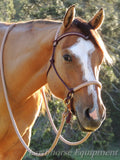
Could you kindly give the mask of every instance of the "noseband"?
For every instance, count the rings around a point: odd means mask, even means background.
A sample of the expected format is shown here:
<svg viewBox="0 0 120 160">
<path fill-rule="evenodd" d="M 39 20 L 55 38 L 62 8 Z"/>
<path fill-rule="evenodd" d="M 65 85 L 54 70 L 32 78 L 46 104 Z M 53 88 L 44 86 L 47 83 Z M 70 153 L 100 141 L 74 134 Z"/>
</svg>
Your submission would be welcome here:
<svg viewBox="0 0 120 160">
<path fill-rule="evenodd" d="M 70 107 L 70 112 L 72 111 L 74 114 L 73 103 L 73 96 L 74 92 L 78 91 L 79 90 L 84 87 L 91 85 L 96 85 L 101 88 L 102 86 L 102 84 L 98 81 L 97 80 L 91 81 L 87 81 L 73 88 L 70 88 L 61 77 L 57 70 L 55 66 L 55 54 L 56 46 L 58 45 L 59 41 L 68 36 L 76 36 L 84 38 L 86 40 L 87 40 L 91 37 L 87 36 L 86 36 L 80 33 L 74 32 L 70 32 L 63 34 L 60 36 L 58 36 L 58 30 L 55 37 L 55 40 L 53 42 L 53 51 L 52 56 L 50 60 L 50 65 L 48 69 L 47 74 L 47 76 L 52 66 L 56 74 L 61 81 L 68 90 L 68 93 L 65 99 L 64 100 L 64 101 L 66 105 L 71 104 Z"/>
</svg>

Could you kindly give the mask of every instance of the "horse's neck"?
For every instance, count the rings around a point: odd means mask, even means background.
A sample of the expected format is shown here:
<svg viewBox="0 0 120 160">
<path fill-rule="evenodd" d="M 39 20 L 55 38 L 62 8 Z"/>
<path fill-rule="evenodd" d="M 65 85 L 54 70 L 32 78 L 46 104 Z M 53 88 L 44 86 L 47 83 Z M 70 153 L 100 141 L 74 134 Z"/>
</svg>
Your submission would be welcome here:
<svg viewBox="0 0 120 160">
<path fill-rule="evenodd" d="M 6 44 L 5 43 L 4 57 L 5 75 L 9 92 L 10 96 L 12 97 L 16 97 L 16 101 L 20 101 L 24 100 L 37 90 L 42 86 L 47 83 L 47 78 L 46 76 L 47 70 L 49 66 L 49 60 L 51 56 L 52 52 L 52 43 L 54 39 L 55 34 L 58 27 L 58 24 L 52 24 L 38 23 L 38 24 L 34 22 L 35 23 L 30 22 L 32 23 L 24 24 L 20 24 L 15 27 L 8 37 L 8 40 Z"/>
</svg>

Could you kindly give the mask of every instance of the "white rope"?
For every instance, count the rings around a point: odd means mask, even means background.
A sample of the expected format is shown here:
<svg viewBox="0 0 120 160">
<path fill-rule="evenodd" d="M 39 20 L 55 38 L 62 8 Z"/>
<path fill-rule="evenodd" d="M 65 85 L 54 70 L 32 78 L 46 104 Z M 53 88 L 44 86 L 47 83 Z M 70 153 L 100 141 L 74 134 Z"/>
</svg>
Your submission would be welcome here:
<svg viewBox="0 0 120 160">
<path fill-rule="evenodd" d="M 16 24 L 11 24 L 13 25 L 10 25 L 5 33 L 1 46 L 0 55 L 1 56 L 0 61 L 1 72 L 1 76 L 3 87 L 4 94 L 6 102 L 10 117 L 11 120 L 15 131 L 20 141 L 27 151 L 31 154 L 35 156 L 42 157 L 40 156 L 45 156 L 51 152 L 55 147 L 59 139 L 59 138 L 65 143 L 71 145 L 77 145 L 82 143 L 89 137 L 91 133 L 87 133 L 87 134 L 81 141 L 75 142 L 70 142 L 64 139 L 61 135 L 62 130 L 65 122 L 65 120 L 68 114 L 67 111 L 64 112 L 62 116 L 61 124 L 60 125 L 59 130 L 57 130 L 57 128 L 55 126 L 51 115 L 49 109 L 46 98 L 44 91 L 44 90 L 41 91 L 42 93 L 46 108 L 49 119 L 54 130 L 56 134 L 56 135 L 55 139 L 53 143 L 49 149 L 49 150 L 44 153 L 37 153 L 31 150 L 27 145 L 23 139 L 20 133 L 15 120 L 11 109 L 11 105 L 10 104 L 8 95 L 7 90 L 4 74 L 3 56 L 4 46 L 5 43 L 9 32 L 10 32 L 15 25 Z M 42 100 L 41 103 L 42 105 Z"/>
<path fill-rule="evenodd" d="M 53 121 L 53 119 L 50 112 L 47 101 L 46 96 L 44 90 L 44 88 L 42 88 L 41 92 L 43 96 L 44 104 L 45 102 L 46 111 L 48 115 L 49 120 L 53 129 L 56 134 L 58 133 L 58 131 Z M 91 132 L 88 132 L 84 138 L 79 141 L 75 142 L 71 142 L 67 140 L 61 135 L 60 136 L 60 140 L 66 144 L 69 145 L 73 146 L 82 144 L 83 143 L 88 139 L 91 134 Z"/>
<path fill-rule="evenodd" d="M 4 44 L 5 44 L 8 34 L 12 29 L 15 25 L 16 24 L 13 24 L 9 27 L 8 28 L 6 32 L 2 42 L 0 55 L 1 55 L 0 61 L 1 69 L 1 76 L 2 80 L 3 88 L 4 93 L 6 102 L 7 104 L 7 106 L 11 120 L 16 133 L 20 141 L 27 151 L 31 154 L 35 156 L 40 156 L 38 157 L 44 156 L 50 153 L 55 147 L 59 139 L 59 137 L 61 134 L 65 121 L 65 117 L 67 116 L 66 112 L 64 112 L 62 118 L 60 127 L 57 135 L 56 136 L 56 137 L 52 145 L 49 149 L 49 150 L 44 153 L 36 153 L 29 148 L 23 139 L 19 131 L 16 123 L 11 109 L 11 105 L 10 105 L 8 96 L 7 91 L 7 89 L 5 81 L 4 72 L 3 57 Z"/>
</svg>

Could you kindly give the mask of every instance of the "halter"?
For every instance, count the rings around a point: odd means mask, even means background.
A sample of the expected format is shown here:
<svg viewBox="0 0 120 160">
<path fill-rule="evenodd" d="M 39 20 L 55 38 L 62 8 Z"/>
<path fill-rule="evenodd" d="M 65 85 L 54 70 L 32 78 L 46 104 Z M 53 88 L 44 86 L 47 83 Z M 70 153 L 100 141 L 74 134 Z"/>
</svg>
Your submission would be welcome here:
<svg viewBox="0 0 120 160">
<path fill-rule="evenodd" d="M 64 85 L 67 89 L 68 91 L 66 98 L 64 100 L 65 103 L 68 107 L 68 104 L 70 104 L 70 108 L 69 110 L 71 114 L 71 110 L 74 114 L 73 103 L 73 96 L 74 92 L 75 92 L 81 89 L 82 88 L 86 87 L 90 85 L 96 85 L 101 88 L 102 88 L 102 84 L 98 81 L 97 80 L 91 81 L 87 81 L 73 88 L 71 88 L 67 85 L 58 72 L 55 66 L 55 54 L 56 48 L 59 42 L 59 41 L 68 36 L 76 36 L 84 38 L 86 40 L 87 40 L 91 37 L 83 35 L 82 33 L 72 32 L 65 33 L 60 36 L 58 36 L 58 35 L 60 28 L 59 28 L 56 33 L 55 38 L 55 40 L 53 42 L 53 49 L 52 56 L 50 60 L 50 65 L 47 72 L 47 77 L 48 75 L 48 74 L 51 68 L 53 67 L 54 70 L 56 74 L 60 80 Z"/>
<path fill-rule="evenodd" d="M 81 144 L 88 139 L 88 138 L 91 134 L 91 132 L 88 132 L 85 137 L 81 140 L 76 142 L 70 142 L 65 139 L 61 136 L 61 134 L 65 121 L 65 120 L 68 115 L 68 111 L 66 109 L 64 112 L 62 116 L 61 124 L 60 125 L 59 130 L 57 130 L 56 126 L 55 126 L 50 113 L 45 94 L 43 88 L 41 91 L 47 112 L 49 119 L 54 131 L 55 131 L 56 135 L 55 139 L 53 143 L 49 149 L 46 152 L 42 153 L 37 153 L 31 150 L 27 145 L 21 135 L 18 128 L 12 112 L 11 107 L 9 100 L 6 83 L 4 73 L 3 55 L 4 47 L 6 41 L 9 33 L 13 28 L 16 24 L 11 24 L 13 25 L 10 25 L 5 33 L 1 46 L 0 53 L 1 58 L 0 58 L 1 76 L 3 86 L 3 90 L 7 106 L 11 121 L 15 131 L 20 141 L 27 151 L 31 154 L 35 156 L 41 157 L 44 156 L 48 155 L 55 147 L 59 139 L 59 138 L 65 143 L 69 145 L 77 145 Z M 53 44 L 53 52 L 52 57 L 50 61 L 51 63 L 47 73 L 48 76 L 48 73 L 52 65 L 56 73 L 59 78 L 63 83 L 69 91 L 65 100 L 64 100 L 66 104 L 70 103 L 73 98 L 73 93 L 81 88 L 82 88 L 89 85 L 94 84 L 98 85 L 101 89 L 101 83 L 97 81 L 91 81 L 82 83 L 84 84 L 78 85 L 78 86 L 73 88 L 69 88 L 66 84 L 62 79 L 58 73 L 54 64 L 54 61 L 55 49 L 59 41 L 63 38 L 67 36 L 69 36 L 73 35 L 82 37 L 87 40 L 88 38 L 88 37 L 83 35 L 79 33 L 70 32 L 72 33 L 68 33 L 64 34 L 57 38 L 55 38 L 55 40 Z M 57 32 L 56 36 L 58 34 L 58 30 Z M 42 105 L 42 100 L 41 103 Z"/>
</svg>

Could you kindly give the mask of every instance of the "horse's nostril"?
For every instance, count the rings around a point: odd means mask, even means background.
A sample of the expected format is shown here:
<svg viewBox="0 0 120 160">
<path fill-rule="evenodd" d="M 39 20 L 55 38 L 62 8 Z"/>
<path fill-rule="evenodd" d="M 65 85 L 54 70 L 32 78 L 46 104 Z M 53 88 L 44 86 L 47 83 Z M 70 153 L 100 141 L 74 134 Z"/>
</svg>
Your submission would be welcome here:
<svg viewBox="0 0 120 160">
<path fill-rule="evenodd" d="M 90 119 L 89 111 L 89 107 L 88 109 L 86 109 L 85 113 L 85 117 L 89 119 Z"/>
</svg>

